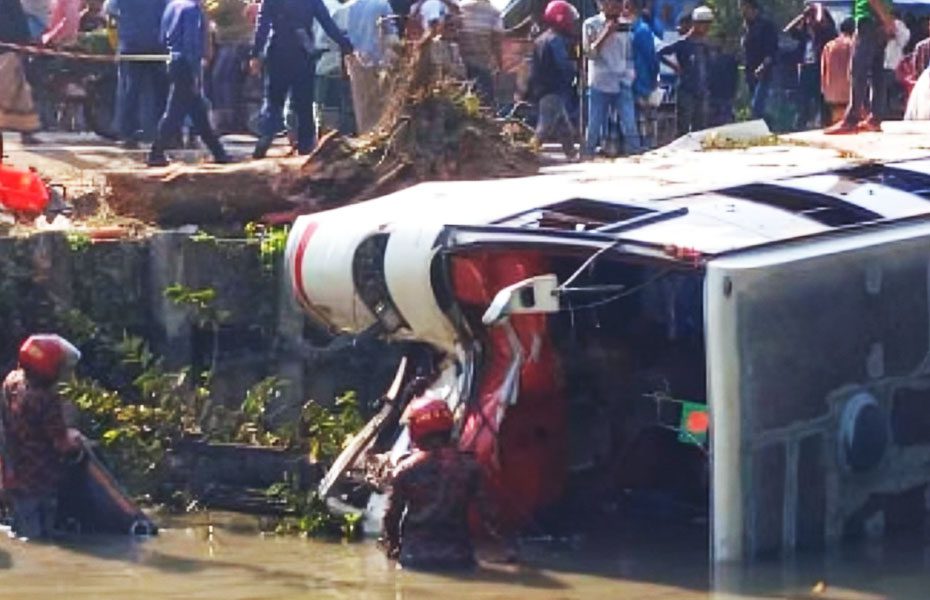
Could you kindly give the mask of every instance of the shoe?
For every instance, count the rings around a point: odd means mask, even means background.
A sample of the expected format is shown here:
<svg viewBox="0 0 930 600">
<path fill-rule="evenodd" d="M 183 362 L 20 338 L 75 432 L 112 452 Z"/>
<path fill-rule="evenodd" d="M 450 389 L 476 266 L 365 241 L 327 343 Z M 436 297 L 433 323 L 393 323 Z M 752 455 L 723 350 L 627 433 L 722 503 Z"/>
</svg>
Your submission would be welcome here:
<svg viewBox="0 0 930 600">
<path fill-rule="evenodd" d="M 37 137 L 34 133 L 21 133 L 21 144 L 25 146 L 42 144 L 42 140 Z"/>
<path fill-rule="evenodd" d="M 857 125 L 853 125 L 849 124 L 844 121 L 841 121 L 829 127 L 828 127 L 823 130 L 823 135 L 847 135 L 859 133 L 859 129 Z"/>
<path fill-rule="evenodd" d="M 229 164 L 234 162 L 231 156 L 230 156 L 224 151 L 214 155 L 214 164 Z"/>
<path fill-rule="evenodd" d="M 258 139 L 252 155 L 253 159 L 264 159 L 272 144 L 274 138 L 263 136 Z"/>
<path fill-rule="evenodd" d="M 126 140 L 121 142 L 121 147 L 126 150 L 137 150 L 140 148 L 140 144 L 138 140 L 134 139 L 129 139 L 131 140 Z"/>
<path fill-rule="evenodd" d="M 881 122 L 871 117 L 858 123 L 857 127 L 860 132 L 875 132 L 879 133 L 882 132 Z"/>
<path fill-rule="evenodd" d="M 166 155 L 162 152 L 160 153 L 151 153 L 148 157 L 146 163 L 148 167 L 165 167 L 169 165 L 169 161 Z"/>
</svg>

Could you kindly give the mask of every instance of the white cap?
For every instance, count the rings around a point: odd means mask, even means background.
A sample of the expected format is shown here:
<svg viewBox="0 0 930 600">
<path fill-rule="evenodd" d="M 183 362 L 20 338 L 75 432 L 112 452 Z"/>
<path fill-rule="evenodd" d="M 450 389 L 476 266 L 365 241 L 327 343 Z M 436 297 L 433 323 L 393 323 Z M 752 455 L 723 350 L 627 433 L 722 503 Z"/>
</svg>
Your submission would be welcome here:
<svg viewBox="0 0 930 600">
<path fill-rule="evenodd" d="M 714 18 L 714 13 L 709 7 L 703 6 L 697 6 L 692 12 L 692 22 L 701 23 L 713 22 Z"/>
</svg>

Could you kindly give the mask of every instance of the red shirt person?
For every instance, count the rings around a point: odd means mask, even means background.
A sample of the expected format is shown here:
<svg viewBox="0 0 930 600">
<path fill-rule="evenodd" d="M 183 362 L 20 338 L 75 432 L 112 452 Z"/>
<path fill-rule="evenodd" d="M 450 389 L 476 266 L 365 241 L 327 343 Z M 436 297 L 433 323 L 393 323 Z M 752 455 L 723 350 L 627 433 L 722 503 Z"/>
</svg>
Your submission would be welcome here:
<svg viewBox="0 0 930 600">
<path fill-rule="evenodd" d="M 403 567 L 425 570 L 451 570 L 472 568 L 475 561 L 469 526 L 469 508 L 476 507 L 487 524 L 495 521 L 485 491 L 482 472 L 477 462 L 468 454 L 461 452 L 451 444 L 453 417 L 448 405 L 440 399 L 422 398 L 410 403 L 405 416 L 416 451 L 400 462 L 395 471 L 383 524 L 383 539 L 389 558 L 398 559 Z"/>
<path fill-rule="evenodd" d="M 18 536 L 28 538 L 47 537 L 54 521 L 56 500 L 63 469 L 63 457 L 81 449 L 80 434 L 66 427 L 60 398 L 55 389 L 56 382 L 80 359 L 80 352 L 66 340 L 56 335 L 34 335 L 25 341 L 19 350 L 19 367 L 7 376 L 0 390 L 0 468 L 2 472 L 2 486 L 13 509 L 13 530 Z"/>
</svg>

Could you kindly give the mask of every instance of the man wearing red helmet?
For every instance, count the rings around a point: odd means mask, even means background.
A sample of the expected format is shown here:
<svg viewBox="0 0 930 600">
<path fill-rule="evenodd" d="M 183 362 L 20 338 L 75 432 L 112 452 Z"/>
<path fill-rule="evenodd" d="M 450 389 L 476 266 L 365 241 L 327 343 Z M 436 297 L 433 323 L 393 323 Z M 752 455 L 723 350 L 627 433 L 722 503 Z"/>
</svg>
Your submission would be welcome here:
<svg viewBox="0 0 930 600">
<path fill-rule="evenodd" d="M 560 142 L 567 158 L 575 157 L 575 129 L 569 116 L 568 106 L 574 93 L 574 83 L 576 76 L 575 64 L 571 57 L 572 37 L 575 33 L 579 16 L 577 10 L 565 0 L 552 0 L 546 8 L 542 18 L 548 29 L 535 40 L 528 94 L 538 105 L 538 116 L 535 138 L 540 143 L 555 139 Z"/>
<path fill-rule="evenodd" d="M 54 386 L 80 358 L 80 352 L 65 339 L 55 335 L 33 335 L 22 344 L 19 353 L 19 367 L 7 376 L 0 391 L 0 470 L 2 474 L 2 487 L 12 507 L 14 534 L 24 538 L 40 538 L 48 535 L 54 522 L 58 486 L 62 475 L 62 458 L 81 449 L 81 438 L 77 431 L 66 427 L 62 411 L 61 400 Z"/>
<path fill-rule="evenodd" d="M 451 570 L 472 568 L 475 562 L 468 521 L 469 509 L 475 505 L 486 523 L 493 523 L 493 516 L 484 488 L 482 473 L 478 464 L 471 456 L 459 451 L 452 443 L 453 414 L 444 400 L 426 397 L 413 401 L 403 415 L 416 450 L 400 462 L 395 470 L 383 524 L 382 538 L 389 558 L 397 559 L 403 567 L 425 570 Z"/>
</svg>

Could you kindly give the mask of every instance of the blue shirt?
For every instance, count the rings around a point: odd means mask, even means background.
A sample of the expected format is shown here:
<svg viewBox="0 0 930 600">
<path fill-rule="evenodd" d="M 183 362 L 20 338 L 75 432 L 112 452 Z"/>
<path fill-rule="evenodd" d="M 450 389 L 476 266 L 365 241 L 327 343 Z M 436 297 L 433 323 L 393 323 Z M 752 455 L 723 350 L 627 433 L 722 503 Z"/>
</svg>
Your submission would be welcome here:
<svg viewBox="0 0 930 600">
<path fill-rule="evenodd" d="M 634 95 L 638 97 L 645 97 L 650 95 L 658 86 L 659 62 L 655 47 L 655 39 L 653 29 L 640 17 L 633 25 L 633 59 L 635 67 L 635 76 L 633 84 Z"/>
<path fill-rule="evenodd" d="M 171 61 L 184 61 L 195 73 L 199 72 L 204 54 L 204 48 L 206 33 L 206 21 L 203 10 L 198 0 L 170 0 L 165 10 L 161 23 L 161 36 L 171 57 Z"/>
<path fill-rule="evenodd" d="M 327 35 L 335 41 L 346 54 L 352 52 L 353 46 L 344 33 L 338 28 L 321 0 L 263 0 L 259 11 L 252 51 L 252 56 L 267 56 L 271 52 L 281 52 L 281 56 L 288 58 L 300 58 L 295 52 L 303 51 L 312 56 L 315 50 L 312 35 L 314 21 L 318 21 Z"/>
<path fill-rule="evenodd" d="M 351 43 L 367 62 L 381 63 L 384 58 L 384 47 L 383 42 L 387 37 L 396 36 L 396 23 L 390 18 L 393 14 L 391 7 L 387 0 L 350 0 L 339 9 L 347 12 L 346 29 Z"/>
<path fill-rule="evenodd" d="M 118 32 L 118 49 L 120 53 L 162 53 L 164 49 L 159 33 L 159 27 L 166 4 L 166 0 L 109 0 L 106 5 L 107 13 L 116 19 Z"/>
</svg>

